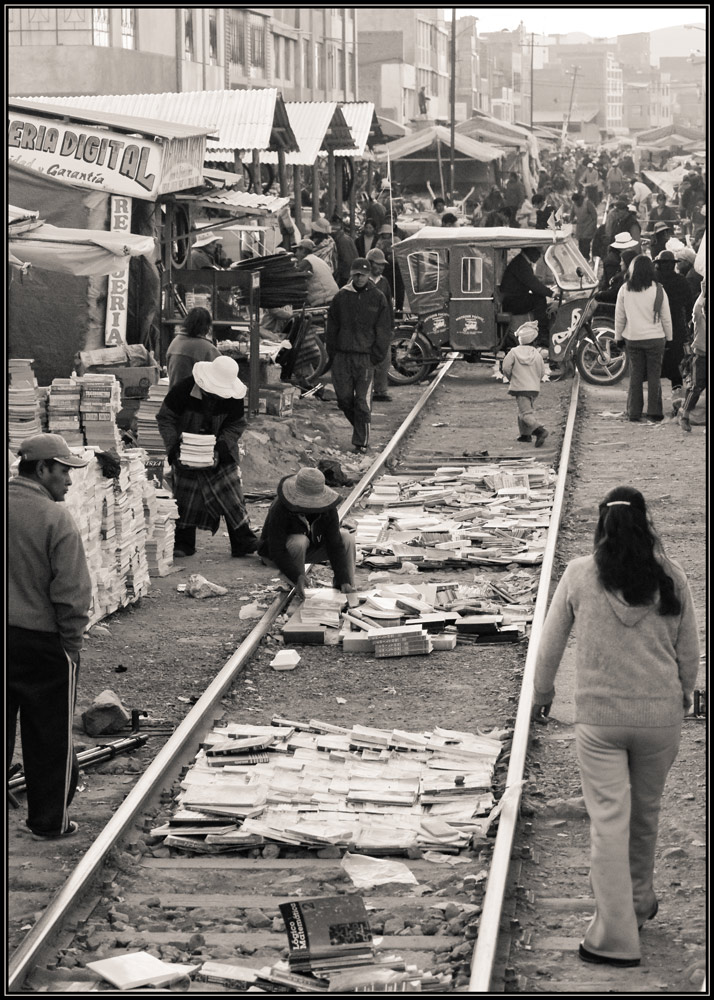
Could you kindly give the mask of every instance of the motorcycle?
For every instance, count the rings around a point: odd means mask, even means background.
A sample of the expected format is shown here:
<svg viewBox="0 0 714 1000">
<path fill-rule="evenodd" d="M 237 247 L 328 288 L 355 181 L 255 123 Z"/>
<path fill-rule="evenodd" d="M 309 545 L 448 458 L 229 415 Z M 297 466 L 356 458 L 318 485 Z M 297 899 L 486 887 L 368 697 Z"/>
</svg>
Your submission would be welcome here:
<svg viewBox="0 0 714 1000">
<path fill-rule="evenodd" d="M 427 227 L 393 248 L 403 277 L 412 314 L 405 314 L 395 330 L 389 379 L 392 384 L 411 384 L 428 377 L 448 351 L 459 351 L 467 362 L 494 362 L 515 344 L 514 330 L 528 318 L 500 311 L 497 290 L 507 263 L 507 251 L 530 245 L 545 248 L 544 263 L 559 290 L 549 310 L 552 319 L 548 355 L 553 379 L 561 378 L 577 368 L 584 380 L 592 384 L 611 385 L 620 381 L 627 373 L 627 357 L 615 340 L 614 325 L 593 298 L 598 280 L 567 229 L 554 232 L 540 230 L 463 227 L 457 231 Z"/>
</svg>

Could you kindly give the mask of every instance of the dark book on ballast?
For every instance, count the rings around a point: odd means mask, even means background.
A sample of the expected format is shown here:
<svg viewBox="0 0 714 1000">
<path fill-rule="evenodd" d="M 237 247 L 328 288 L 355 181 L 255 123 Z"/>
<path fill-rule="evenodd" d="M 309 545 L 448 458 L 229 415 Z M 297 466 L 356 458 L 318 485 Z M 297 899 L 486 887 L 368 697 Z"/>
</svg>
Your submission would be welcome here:
<svg viewBox="0 0 714 1000">
<path fill-rule="evenodd" d="M 280 904 L 279 909 L 284 921 L 289 942 L 289 962 L 291 969 L 300 969 L 340 967 L 372 961 L 373 949 L 372 934 L 364 901 L 360 896 L 338 896 L 296 900 Z"/>
</svg>

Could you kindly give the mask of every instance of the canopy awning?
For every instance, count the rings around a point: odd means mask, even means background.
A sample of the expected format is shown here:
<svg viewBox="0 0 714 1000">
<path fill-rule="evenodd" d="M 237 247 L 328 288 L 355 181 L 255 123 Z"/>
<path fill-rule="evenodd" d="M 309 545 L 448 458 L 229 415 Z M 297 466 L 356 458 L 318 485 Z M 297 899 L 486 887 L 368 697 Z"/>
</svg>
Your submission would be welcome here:
<svg viewBox="0 0 714 1000">
<path fill-rule="evenodd" d="M 554 231 L 550 230 L 503 227 L 443 227 L 425 226 L 412 235 L 396 244 L 393 250 L 398 254 L 426 241 L 435 245 L 445 243 L 479 243 L 506 249 L 521 248 L 527 246 L 545 246 L 552 243 L 562 243 L 571 236 L 572 228 Z"/>
<path fill-rule="evenodd" d="M 344 115 L 337 102 L 287 102 L 286 109 L 291 125 L 299 146 L 299 150 L 285 154 L 286 165 L 303 166 L 313 166 L 320 152 L 334 151 L 339 148 L 351 148 L 356 153 L 356 145 Z M 278 162 L 277 154 L 272 152 L 261 153 L 261 162 L 274 164 Z"/>
<path fill-rule="evenodd" d="M 410 157 L 418 153 L 433 154 L 427 157 L 431 161 L 437 158 L 437 145 L 441 144 L 446 151 L 441 154 L 448 159 L 450 147 L 450 131 L 442 126 L 431 126 L 389 143 L 386 148 L 375 151 L 374 157 L 376 162 L 396 161 Z M 460 159 L 470 159 L 485 163 L 489 163 L 504 156 L 503 149 L 470 138 L 457 132 L 454 138 L 454 148 Z"/>
<path fill-rule="evenodd" d="M 63 228 L 37 221 L 33 228 L 20 234 L 14 233 L 11 224 L 8 245 L 10 263 L 25 268 L 29 265 L 48 270 L 80 276 L 103 275 L 127 269 L 130 257 L 151 254 L 156 246 L 152 237 L 116 232 Z"/>
</svg>

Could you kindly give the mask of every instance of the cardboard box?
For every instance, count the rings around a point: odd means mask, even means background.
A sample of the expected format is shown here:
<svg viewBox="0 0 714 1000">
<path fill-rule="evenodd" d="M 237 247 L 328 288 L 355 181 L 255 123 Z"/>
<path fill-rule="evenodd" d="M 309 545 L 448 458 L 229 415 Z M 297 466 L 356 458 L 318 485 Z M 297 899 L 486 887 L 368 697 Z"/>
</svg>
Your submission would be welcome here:
<svg viewBox="0 0 714 1000">
<path fill-rule="evenodd" d="M 93 366 L 89 374 L 113 374 L 122 386 L 122 395 L 127 398 L 148 398 L 149 387 L 159 382 L 160 372 L 158 366 L 134 367 L 111 366 Z"/>
</svg>

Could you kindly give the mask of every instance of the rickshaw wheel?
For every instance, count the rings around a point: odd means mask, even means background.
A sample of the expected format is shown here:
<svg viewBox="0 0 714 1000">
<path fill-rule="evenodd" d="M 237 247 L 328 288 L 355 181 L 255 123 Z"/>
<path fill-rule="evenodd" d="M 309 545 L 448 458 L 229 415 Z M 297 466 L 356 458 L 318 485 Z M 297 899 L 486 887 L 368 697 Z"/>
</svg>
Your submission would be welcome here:
<svg viewBox="0 0 714 1000">
<path fill-rule="evenodd" d="M 605 363 L 601 360 L 600 354 L 594 345 L 588 339 L 582 339 L 577 348 L 575 358 L 576 365 L 583 379 L 590 384 L 599 385 L 614 385 L 621 381 L 628 372 L 628 360 L 624 348 L 615 343 L 615 332 L 611 328 L 602 327 L 592 330 L 601 348 L 603 357 L 607 359 Z"/>
<path fill-rule="evenodd" d="M 398 337 L 391 342 L 391 364 L 388 374 L 388 380 L 391 384 L 398 385 L 413 384 L 420 381 L 436 368 L 439 360 L 428 360 L 433 358 L 434 351 L 428 339 L 419 333 L 412 344 L 412 336 Z"/>
</svg>

